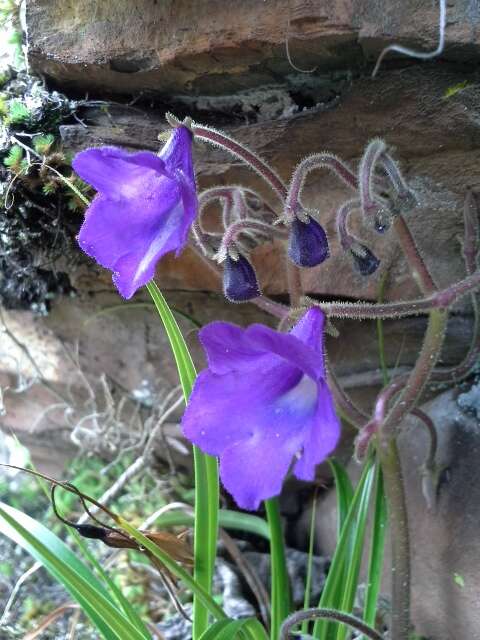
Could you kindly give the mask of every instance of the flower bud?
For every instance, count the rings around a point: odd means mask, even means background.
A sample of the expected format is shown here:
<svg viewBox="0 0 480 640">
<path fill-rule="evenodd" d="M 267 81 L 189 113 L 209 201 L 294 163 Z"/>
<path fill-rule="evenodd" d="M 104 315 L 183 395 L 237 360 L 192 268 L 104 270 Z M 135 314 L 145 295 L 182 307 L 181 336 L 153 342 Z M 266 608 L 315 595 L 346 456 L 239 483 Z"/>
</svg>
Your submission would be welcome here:
<svg viewBox="0 0 480 640">
<path fill-rule="evenodd" d="M 377 269 L 380 264 L 380 260 L 375 256 L 369 248 L 362 244 L 355 244 L 350 250 L 352 256 L 354 260 L 354 265 L 356 269 L 361 275 L 366 276 L 373 274 Z"/>
<path fill-rule="evenodd" d="M 329 249 L 327 237 L 323 228 L 319 223 L 309 216 L 305 216 L 308 218 L 308 222 L 303 222 L 296 217 L 292 220 L 288 250 L 288 254 L 293 263 L 301 267 L 313 267 L 322 263 L 329 255 Z"/>
<path fill-rule="evenodd" d="M 224 296 L 231 302 L 245 302 L 255 298 L 261 295 L 260 290 L 255 271 L 249 261 L 240 253 L 236 261 L 228 254 L 224 262 L 223 285 Z"/>
</svg>

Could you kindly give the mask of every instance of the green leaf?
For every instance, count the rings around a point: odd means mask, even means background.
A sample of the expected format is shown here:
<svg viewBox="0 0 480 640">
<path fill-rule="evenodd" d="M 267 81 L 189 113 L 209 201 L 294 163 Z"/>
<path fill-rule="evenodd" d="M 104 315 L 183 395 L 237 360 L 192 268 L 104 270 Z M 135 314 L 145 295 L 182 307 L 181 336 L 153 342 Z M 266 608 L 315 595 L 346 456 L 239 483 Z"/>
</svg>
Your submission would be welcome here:
<svg viewBox="0 0 480 640">
<path fill-rule="evenodd" d="M 371 538 L 367 583 L 365 594 L 364 611 L 363 619 L 370 627 L 375 627 L 378 597 L 381 585 L 386 528 L 387 524 L 387 506 L 384 491 L 382 471 L 380 465 L 377 460 L 376 467 L 374 485 L 374 509 Z"/>
<path fill-rule="evenodd" d="M 284 619 L 289 615 L 291 607 L 290 598 L 290 587 L 288 574 L 286 564 L 285 550 L 278 498 L 272 498 L 264 502 L 266 510 L 270 533 L 271 589 L 271 640 L 277 640 L 280 628 Z"/>
<path fill-rule="evenodd" d="M 340 609 L 343 598 L 343 589 L 344 567 L 348 565 L 351 548 L 351 538 L 355 533 L 357 511 L 360 505 L 364 503 L 365 494 L 370 494 L 374 470 L 372 458 L 369 458 L 365 464 L 359 481 L 356 488 L 335 549 L 331 564 L 318 607 L 323 608 Z M 329 636 L 329 628 L 334 634 L 336 630 L 334 626 L 325 621 L 317 620 L 314 625 L 313 632 L 313 637 L 322 640 L 326 640 Z"/>
<path fill-rule="evenodd" d="M 214 566 L 216 554 L 218 527 L 219 489 L 217 459 L 204 454 L 197 447 L 193 447 L 194 455 L 195 485 L 194 567 L 194 577 L 197 584 L 203 588 L 207 594 L 211 593 Z M 194 364 L 175 318 L 158 287 L 153 280 L 146 285 L 165 328 L 173 352 L 186 402 L 191 392 L 196 375 Z M 208 610 L 197 594 L 194 598 L 193 625 L 193 639 L 197 640 L 208 627 Z"/>
<path fill-rule="evenodd" d="M 347 560 L 347 572 L 345 581 L 342 587 L 343 593 L 341 604 L 338 608 L 342 611 L 348 613 L 353 613 L 354 602 L 358 586 L 358 580 L 362 562 L 365 534 L 373 483 L 373 479 L 366 483 L 359 500 L 356 522 L 352 543 L 351 552 Z M 345 640 L 346 636 L 349 631 L 345 625 L 339 625 L 336 636 L 337 640 Z M 377 463 L 374 467 L 379 467 Z"/>
<path fill-rule="evenodd" d="M 135 627 L 111 601 L 108 592 L 91 571 L 77 559 L 73 553 L 61 540 L 45 527 L 25 514 L 5 504 L 0 503 L 0 531 L 25 549 L 49 571 L 55 579 L 62 583 L 70 594 L 81 606 L 83 610 L 106 640 L 148 640 L 149 636 Z"/>
<path fill-rule="evenodd" d="M 233 640 L 237 638 L 250 638 L 253 640 L 267 640 L 268 637 L 264 629 L 257 620 L 251 618 L 242 620 L 231 620 L 229 619 L 217 621 L 212 625 L 201 635 L 200 640 Z"/>
<path fill-rule="evenodd" d="M 9 150 L 8 154 L 3 161 L 4 165 L 9 168 L 10 168 L 16 172 L 19 170 L 20 164 L 23 158 L 23 149 L 18 145 L 14 144 Z"/>
<path fill-rule="evenodd" d="M 162 563 L 167 569 L 184 583 L 187 588 L 191 590 L 194 595 L 201 603 L 205 609 L 218 619 L 224 619 L 226 615 L 207 590 L 198 582 L 182 567 L 177 563 L 165 552 L 156 544 L 122 518 L 118 517 L 118 524 L 144 548 Z"/>
<path fill-rule="evenodd" d="M 354 493 L 351 481 L 345 468 L 341 463 L 333 458 L 330 458 L 328 462 L 334 477 L 337 502 L 337 537 L 338 539 L 347 515 Z"/>
<path fill-rule="evenodd" d="M 226 529 L 234 529 L 254 534 L 264 538 L 270 541 L 270 534 L 268 526 L 265 520 L 252 514 L 221 509 L 219 512 L 219 525 Z M 180 511 L 170 511 L 160 515 L 156 521 L 157 526 L 164 528 L 168 528 L 174 526 L 191 526 L 194 522 L 194 516 Z"/>
</svg>

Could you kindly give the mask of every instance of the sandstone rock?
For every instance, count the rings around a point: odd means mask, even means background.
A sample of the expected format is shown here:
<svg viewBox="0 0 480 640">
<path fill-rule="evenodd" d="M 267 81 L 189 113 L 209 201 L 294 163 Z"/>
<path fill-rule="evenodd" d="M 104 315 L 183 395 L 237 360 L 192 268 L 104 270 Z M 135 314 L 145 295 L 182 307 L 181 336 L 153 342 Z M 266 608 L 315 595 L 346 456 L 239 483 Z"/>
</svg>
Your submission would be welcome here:
<svg viewBox="0 0 480 640">
<path fill-rule="evenodd" d="M 448 390 L 421 407 L 434 421 L 438 437 L 437 463 L 442 471 L 434 508 L 429 509 L 422 491 L 421 467 L 427 455 L 428 439 L 425 431 L 415 419 L 409 418 L 400 439 L 400 447 L 407 499 L 411 544 L 412 592 L 412 619 L 417 635 L 436 640 L 450 640 L 454 638 L 473 638 L 477 636 L 480 620 L 478 609 L 474 604 L 480 598 L 480 584 L 478 577 L 479 540 L 477 531 L 480 499 L 477 474 L 480 452 L 480 440 L 474 406 L 469 414 L 457 402 L 459 390 Z M 320 500 L 317 509 L 316 552 L 327 556 L 333 552 L 336 536 L 335 496 L 333 491 Z M 388 538 L 382 591 L 388 596 L 390 589 L 390 554 Z M 360 466 L 351 462 L 349 469 L 353 480 L 358 480 Z M 308 512 L 304 515 L 303 533 L 307 533 L 310 521 Z"/>
<path fill-rule="evenodd" d="M 28 48 L 29 60 L 33 70 L 40 72 L 60 84 L 85 91 L 124 93 L 144 91 L 157 94 L 219 95 L 278 82 L 278 78 L 293 74 L 295 70 L 286 54 L 285 45 L 288 39 L 291 57 L 298 68 L 307 69 L 317 66 L 323 69 L 357 68 L 377 56 L 384 46 L 394 40 L 402 44 L 428 50 L 435 49 L 438 36 L 438 9 L 434 4 L 416 0 L 389 3 L 388 9 L 376 0 L 336 0 L 327 4 L 307 0 L 281 0 L 230 2 L 219 0 L 135 0 L 105 0 L 99 3 L 94 0 L 66 3 L 59 0 L 27 0 Z M 467 0 L 457 0 L 449 5 L 449 19 L 446 34 L 446 58 L 478 58 L 480 49 L 476 38 L 479 18 L 477 7 Z"/>
<path fill-rule="evenodd" d="M 388 73 L 380 79 L 357 78 L 342 94 L 337 105 L 327 110 L 319 106 L 297 114 L 238 127 L 227 127 L 227 131 L 265 157 L 287 181 L 296 163 L 307 154 L 327 149 L 355 165 L 367 142 L 375 136 L 382 136 L 391 146 L 419 200 L 419 207 L 408 216 L 408 223 L 430 270 L 439 286 L 445 286 L 464 275 L 459 240 L 462 235 L 462 205 L 466 186 L 480 187 L 480 179 L 478 175 L 480 130 L 478 74 L 450 65 L 424 65 Z M 351 195 L 332 174 L 316 171 L 307 180 L 304 195 L 305 204 L 317 210 L 329 236 L 331 247 L 331 258 L 319 267 L 301 272 L 306 292 L 355 299 L 376 300 L 380 279 L 387 270 L 386 299 L 417 297 L 418 290 L 410 275 L 392 232 L 381 236 L 361 226 L 359 219 L 353 220 L 353 229 L 382 260 L 382 266 L 374 276 L 365 278 L 354 272 L 349 258 L 340 253 L 335 233 L 335 209 Z M 116 144 L 134 148 L 158 148 L 155 138 L 162 124 L 160 116 L 148 112 L 144 115 L 112 105 L 110 123 L 105 116 L 86 112 L 87 128 L 77 125 L 63 126 L 62 133 L 66 146 L 75 150 L 94 144 Z M 254 174 L 219 150 L 201 143 L 196 150 L 196 165 L 200 186 L 207 187 L 216 184 L 240 183 L 260 190 L 273 206 L 279 206 Z M 217 290 L 219 285 L 194 254 L 186 251 L 181 258 L 163 260 L 158 272 L 164 287 Z M 286 290 L 285 274 L 276 266 L 282 247 L 277 243 L 263 247 L 253 255 L 264 291 L 270 294 L 283 294 Z M 468 86 L 446 99 L 446 92 L 461 79 L 467 80 Z"/>
</svg>

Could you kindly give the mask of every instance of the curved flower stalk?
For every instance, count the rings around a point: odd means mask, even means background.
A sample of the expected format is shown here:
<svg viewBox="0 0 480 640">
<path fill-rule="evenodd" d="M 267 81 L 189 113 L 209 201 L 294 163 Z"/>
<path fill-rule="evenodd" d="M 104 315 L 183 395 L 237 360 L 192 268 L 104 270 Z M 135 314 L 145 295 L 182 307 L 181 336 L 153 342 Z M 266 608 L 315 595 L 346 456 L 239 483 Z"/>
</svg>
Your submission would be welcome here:
<svg viewBox="0 0 480 640">
<path fill-rule="evenodd" d="M 229 323 L 212 322 L 199 333 L 208 361 L 208 369 L 199 374 L 182 422 L 184 435 L 206 453 L 220 457 L 220 474 L 223 484 L 241 508 L 256 510 L 261 502 L 279 494 L 285 477 L 294 459 L 293 471 L 298 479 L 313 480 L 315 467 L 333 451 L 339 438 L 340 426 L 326 380 L 323 350 L 324 314 L 317 309 L 310 309 L 287 335 L 261 325 L 253 325 L 245 330 Z"/>
<path fill-rule="evenodd" d="M 130 153 L 116 147 L 104 147 L 88 149 L 77 154 L 73 162 L 75 171 L 99 192 L 88 209 L 77 240 L 83 251 L 93 258 L 102 266 L 111 270 L 113 282 L 122 296 L 128 299 L 141 287 L 153 278 L 157 262 L 167 253 L 173 251 L 178 255 L 186 244 L 190 228 L 197 214 L 198 207 L 191 151 L 192 135 L 186 127 L 180 126 L 173 131 L 168 141 L 158 155 L 148 152 Z"/>
</svg>

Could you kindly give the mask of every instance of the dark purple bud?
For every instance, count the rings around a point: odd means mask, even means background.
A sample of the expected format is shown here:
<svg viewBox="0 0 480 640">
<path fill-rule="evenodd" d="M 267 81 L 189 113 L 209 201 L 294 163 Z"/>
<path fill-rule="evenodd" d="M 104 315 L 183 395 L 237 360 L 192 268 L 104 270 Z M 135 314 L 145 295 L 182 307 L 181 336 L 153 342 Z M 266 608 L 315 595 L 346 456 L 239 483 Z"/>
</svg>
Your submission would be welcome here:
<svg viewBox="0 0 480 640">
<path fill-rule="evenodd" d="M 389 230 L 391 223 L 389 219 L 378 216 L 376 216 L 375 219 L 374 224 L 374 228 L 376 232 L 382 234 Z"/>
<path fill-rule="evenodd" d="M 369 248 L 364 245 L 359 245 L 355 249 L 351 249 L 351 254 L 354 260 L 354 265 L 356 269 L 361 275 L 366 276 L 373 274 L 377 269 L 380 264 L 380 260 L 373 254 Z"/>
<path fill-rule="evenodd" d="M 228 254 L 224 263 L 223 284 L 224 295 L 232 302 L 244 302 L 255 298 L 261 295 L 260 290 L 255 271 L 249 261 L 241 254 L 239 254 L 238 260 L 234 260 Z"/>
<path fill-rule="evenodd" d="M 302 267 L 313 267 L 322 263 L 329 255 L 329 249 L 327 237 L 322 226 L 309 216 L 309 223 L 303 222 L 296 217 L 292 222 L 288 249 L 288 254 L 293 263 Z"/>
</svg>

